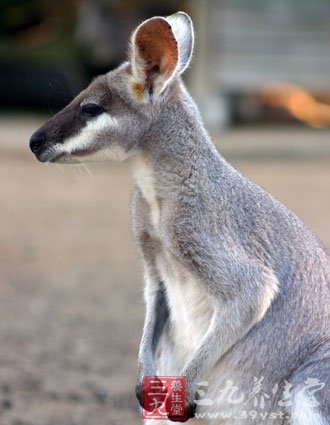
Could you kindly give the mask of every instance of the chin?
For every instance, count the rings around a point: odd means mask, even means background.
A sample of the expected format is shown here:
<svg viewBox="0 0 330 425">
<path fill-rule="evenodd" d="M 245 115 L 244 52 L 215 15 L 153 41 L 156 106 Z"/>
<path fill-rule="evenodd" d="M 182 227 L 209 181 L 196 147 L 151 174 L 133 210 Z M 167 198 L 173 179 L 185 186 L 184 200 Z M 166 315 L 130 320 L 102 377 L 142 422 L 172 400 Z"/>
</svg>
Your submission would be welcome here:
<svg viewBox="0 0 330 425">
<path fill-rule="evenodd" d="M 78 164 L 82 163 L 87 162 L 87 161 L 78 157 L 68 154 L 63 154 L 65 155 L 60 155 L 59 157 L 52 159 L 54 160 L 49 161 L 50 163 L 69 164 Z"/>
<path fill-rule="evenodd" d="M 136 153 L 134 150 L 126 151 L 119 146 L 113 146 L 109 148 L 105 147 L 98 149 L 77 149 L 71 152 L 66 152 L 62 150 L 58 149 L 51 148 L 41 153 L 36 154 L 37 159 L 41 162 L 57 163 L 66 164 L 80 164 L 88 162 L 121 161 L 128 159 Z"/>
<path fill-rule="evenodd" d="M 41 162 L 47 163 L 74 164 L 80 164 L 86 162 L 93 161 L 92 157 L 94 156 L 94 152 L 86 151 L 82 151 L 71 153 L 73 152 L 65 152 L 51 148 L 43 152 L 36 154 L 36 158 Z"/>
</svg>

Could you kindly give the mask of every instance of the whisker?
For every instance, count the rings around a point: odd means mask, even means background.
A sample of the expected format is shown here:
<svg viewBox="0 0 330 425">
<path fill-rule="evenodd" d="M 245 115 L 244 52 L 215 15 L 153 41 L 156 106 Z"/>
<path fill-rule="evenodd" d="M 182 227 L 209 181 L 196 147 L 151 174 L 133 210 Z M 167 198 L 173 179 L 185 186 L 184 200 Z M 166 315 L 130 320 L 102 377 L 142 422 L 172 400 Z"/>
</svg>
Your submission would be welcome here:
<svg viewBox="0 0 330 425">
<path fill-rule="evenodd" d="M 87 173 L 90 177 L 94 177 L 94 176 L 88 166 L 84 163 L 80 164 L 82 165 Z"/>
<path fill-rule="evenodd" d="M 77 180 L 79 180 L 79 177 L 77 173 L 77 169 L 75 165 L 74 164 L 72 168 L 74 171 L 74 173 Z"/>
<path fill-rule="evenodd" d="M 81 180 L 83 180 L 84 177 L 83 172 L 81 165 L 82 164 L 78 164 L 78 168 L 80 175 Z"/>
</svg>

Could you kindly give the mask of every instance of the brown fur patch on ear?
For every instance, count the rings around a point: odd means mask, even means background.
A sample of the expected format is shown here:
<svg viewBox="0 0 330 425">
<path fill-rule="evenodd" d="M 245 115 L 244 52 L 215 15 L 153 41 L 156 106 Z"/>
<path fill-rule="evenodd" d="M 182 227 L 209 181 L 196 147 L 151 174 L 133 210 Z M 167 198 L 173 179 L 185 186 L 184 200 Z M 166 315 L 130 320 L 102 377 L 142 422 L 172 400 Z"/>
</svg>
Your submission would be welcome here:
<svg viewBox="0 0 330 425">
<path fill-rule="evenodd" d="M 144 92 L 145 88 L 142 83 L 136 82 L 132 84 L 132 89 L 134 94 L 135 94 L 138 99 L 142 99 L 144 96 Z"/>
<path fill-rule="evenodd" d="M 170 25 L 164 18 L 153 18 L 140 26 L 135 36 L 135 41 L 138 52 L 143 61 L 144 61 L 146 78 L 151 80 L 155 74 L 168 74 L 173 72 L 178 62 L 178 46 Z"/>
</svg>

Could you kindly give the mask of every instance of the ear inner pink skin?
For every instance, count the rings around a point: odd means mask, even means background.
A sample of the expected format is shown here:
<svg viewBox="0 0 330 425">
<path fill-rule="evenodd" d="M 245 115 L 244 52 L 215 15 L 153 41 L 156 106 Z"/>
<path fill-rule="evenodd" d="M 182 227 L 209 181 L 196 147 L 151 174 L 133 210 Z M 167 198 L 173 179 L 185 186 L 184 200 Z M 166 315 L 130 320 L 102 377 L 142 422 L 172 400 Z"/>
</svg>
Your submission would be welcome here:
<svg viewBox="0 0 330 425">
<path fill-rule="evenodd" d="M 146 83 L 150 93 L 152 90 L 153 81 L 157 75 L 161 74 L 165 75 L 170 74 L 175 70 L 178 62 L 178 46 L 170 25 L 167 21 L 161 18 L 155 18 L 145 23 L 138 31 L 135 38 L 135 42 L 138 49 L 139 54 L 145 65 L 144 71 L 146 76 Z"/>
</svg>

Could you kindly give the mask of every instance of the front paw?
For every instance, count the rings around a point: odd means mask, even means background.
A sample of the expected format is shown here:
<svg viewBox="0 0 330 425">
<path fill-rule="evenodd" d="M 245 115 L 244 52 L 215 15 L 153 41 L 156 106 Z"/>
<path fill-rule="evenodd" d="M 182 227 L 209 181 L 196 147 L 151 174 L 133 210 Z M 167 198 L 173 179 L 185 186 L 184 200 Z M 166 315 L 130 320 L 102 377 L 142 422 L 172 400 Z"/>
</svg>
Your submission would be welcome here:
<svg viewBox="0 0 330 425">
<path fill-rule="evenodd" d="M 135 394 L 140 406 L 143 408 L 143 387 L 142 380 L 138 380 L 138 381 L 135 387 Z"/>
<path fill-rule="evenodd" d="M 184 414 L 180 417 L 172 415 L 168 415 L 168 419 L 173 422 L 186 422 L 190 419 L 195 418 L 195 415 L 197 407 L 197 401 L 199 397 L 199 393 L 196 393 L 192 396 L 188 396 L 187 402 L 185 406 L 185 410 Z"/>
<path fill-rule="evenodd" d="M 138 367 L 137 378 L 137 382 L 135 388 L 135 394 L 138 401 L 141 407 L 144 408 L 144 401 L 143 403 L 144 395 L 145 377 L 150 376 L 154 376 L 155 374 L 153 365 L 146 364 L 141 361 L 139 361 Z"/>
<path fill-rule="evenodd" d="M 188 403 L 187 410 L 187 415 L 188 419 L 194 418 L 196 413 L 197 405 L 195 402 L 195 401 L 190 401 L 192 402 Z M 195 399 L 196 400 L 196 396 Z"/>
<path fill-rule="evenodd" d="M 195 417 L 196 410 L 197 406 L 196 403 L 192 402 L 186 406 L 186 413 L 184 416 L 180 417 L 176 416 L 168 415 L 168 419 L 173 422 L 186 422 L 190 419 Z"/>
<path fill-rule="evenodd" d="M 166 390 L 163 386 L 162 381 L 156 376 L 148 376 L 141 378 L 139 378 L 135 388 L 135 393 L 138 401 L 141 407 L 145 410 L 151 412 L 155 410 L 154 398 L 150 397 L 150 393 L 157 391 L 158 395 L 157 399 L 160 404 L 165 401 L 166 395 Z"/>
</svg>

